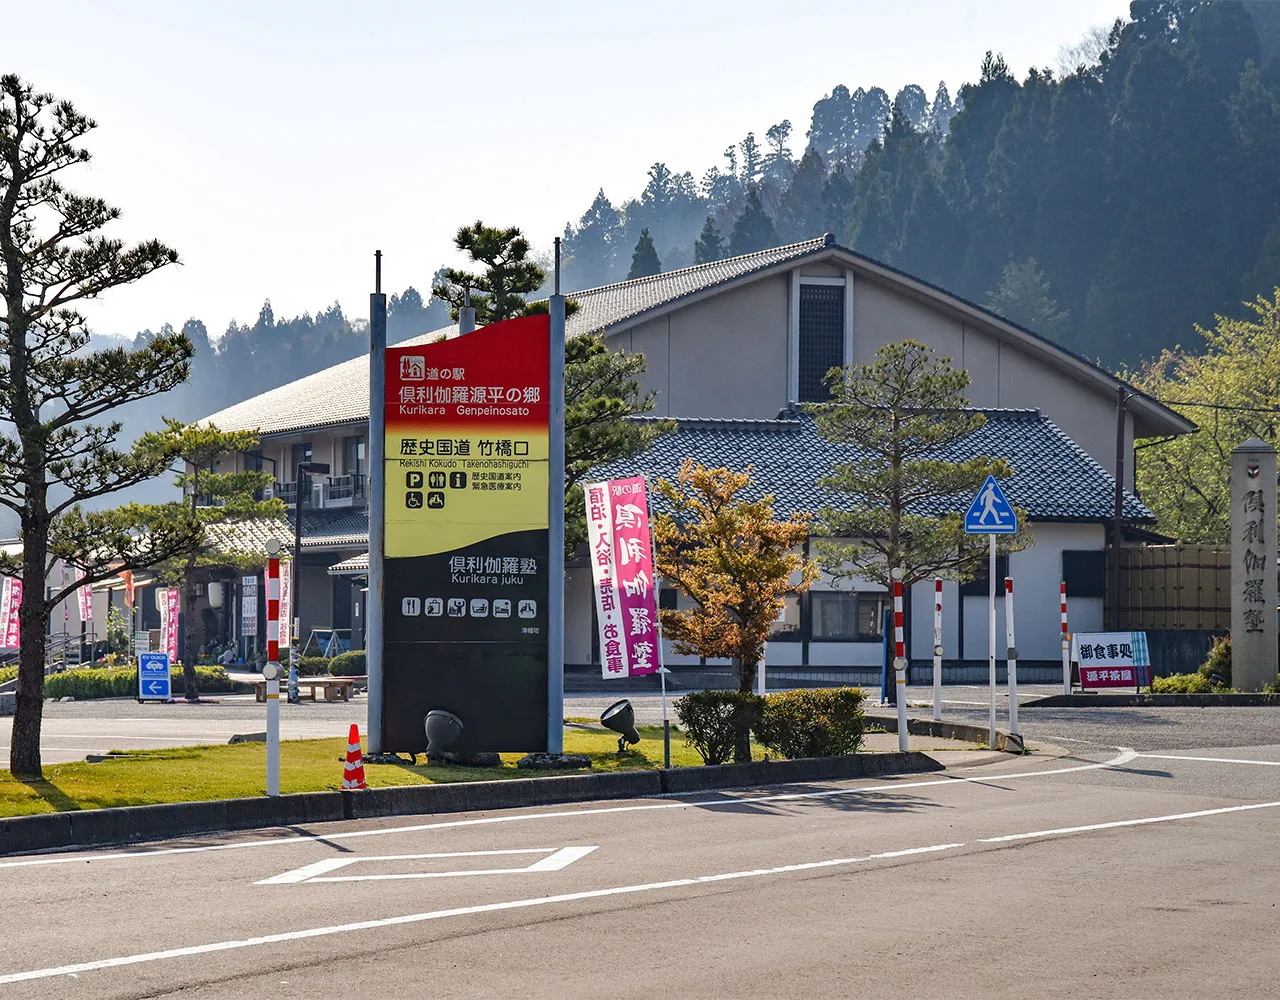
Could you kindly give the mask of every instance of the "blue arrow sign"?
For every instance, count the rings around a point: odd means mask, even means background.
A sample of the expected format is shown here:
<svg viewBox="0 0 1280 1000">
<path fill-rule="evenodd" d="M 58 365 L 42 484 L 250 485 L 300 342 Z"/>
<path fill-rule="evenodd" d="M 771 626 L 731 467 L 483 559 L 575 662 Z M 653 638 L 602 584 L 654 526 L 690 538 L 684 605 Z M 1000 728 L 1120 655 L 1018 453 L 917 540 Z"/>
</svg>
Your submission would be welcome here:
<svg viewBox="0 0 1280 1000">
<path fill-rule="evenodd" d="M 172 696 L 169 658 L 167 653 L 140 653 L 138 657 L 138 700 L 170 700 Z"/>
<path fill-rule="evenodd" d="M 965 514 L 964 531 L 969 534 L 1010 534 L 1018 532 L 1018 525 L 1016 514 L 993 476 L 989 476 L 985 482 Z"/>
</svg>

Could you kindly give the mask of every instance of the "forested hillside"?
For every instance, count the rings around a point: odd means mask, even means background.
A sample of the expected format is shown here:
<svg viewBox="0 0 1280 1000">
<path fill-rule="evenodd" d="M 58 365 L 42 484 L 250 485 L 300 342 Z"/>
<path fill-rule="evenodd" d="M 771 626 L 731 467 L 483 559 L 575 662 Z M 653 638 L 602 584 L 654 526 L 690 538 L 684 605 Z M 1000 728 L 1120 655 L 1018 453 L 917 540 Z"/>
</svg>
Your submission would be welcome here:
<svg viewBox="0 0 1280 1000">
<path fill-rule="evenodd" d="M 960 86 L 953 106 L 944 85 L 930 102 L 921 86 L 904 87 L 891 102 L 885 91 L 838 88 L 816 103 L 799 160 L 789 121 L 769 128 L 763 148 L 751 134 L 725 152 L 726 163 L 696 178 L 656 162 L 643 193 L 615 208 L 602 191 L 565 236 L 570 288 L 625 279 L 641 229 L 649 229 L 664 270 L 830 232 L 842 243 L 995 309 L 1106 365 L 1131 364 L 1196 337 L 1193 328 L 1280 284 L 1280 3 L 1189 0 L 1143 0 L 1131 4 L 1131 19 L 1064 48 L 1061 67 L 1034 69 L 1019 81 L 998 54 L 988 54 L 975 82 Z"/>
</svg>

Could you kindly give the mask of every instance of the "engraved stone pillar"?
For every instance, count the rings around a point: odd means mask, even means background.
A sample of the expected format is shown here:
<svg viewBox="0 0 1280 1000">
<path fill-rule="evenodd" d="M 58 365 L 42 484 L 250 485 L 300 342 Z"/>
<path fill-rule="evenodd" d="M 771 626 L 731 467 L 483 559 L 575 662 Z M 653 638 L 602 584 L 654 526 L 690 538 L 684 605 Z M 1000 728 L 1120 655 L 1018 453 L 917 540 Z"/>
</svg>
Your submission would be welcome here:
<svg viewBox="0 0 1280 1000">
<path fill-rule="evenodd" d="M 1243 691 L 1256 691 L 1277 679 L 1277 577 L 1276 548 L 1277 514 L 1277 453 L 1273 447 L 1256 438 L 1251 438 L 1234 449 L 1231 456 L 1231 592 L 1232 686 Z"/>
</svg>

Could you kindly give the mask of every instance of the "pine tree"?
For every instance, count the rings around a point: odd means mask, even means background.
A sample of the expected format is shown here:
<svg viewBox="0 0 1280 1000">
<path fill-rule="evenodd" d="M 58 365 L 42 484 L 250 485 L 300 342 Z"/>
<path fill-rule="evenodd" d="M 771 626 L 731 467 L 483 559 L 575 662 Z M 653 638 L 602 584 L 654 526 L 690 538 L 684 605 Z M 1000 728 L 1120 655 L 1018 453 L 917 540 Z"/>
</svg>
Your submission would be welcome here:
<svg viewBox="0 0 1280 1000">
<path fill-rule="evenodd" d="M 524 314 L 526 295 L 538 289 L 545 279 L 545 273 L 529 256 L 531 247 L 518 227 L 492 228 L 477 220 L 473 225 L 460 227 L 455 237 L 456 248 L 469 254 L 473 261 L 485 265 L 484 273 L 478 274 L 450 268 L 444 271 L 444 280 L 433 286 L 432 295 L 451 305 L 451 318 L 457 319 L 469 288 L 478 325 L 487 325 Z"/>
<path fill-rule="evenodd" d="M 827 178 L 827 172 L 820 155 L 811 148 L 802 156 L 788 187 L 781 200 L 777 227 L 783 239 L 795 241 L 816 237 L 826 231 L 826 222 L 823 201 L 823 191 Z"/>
<path fill-rule="evenodd" d="M 201 530 L 183 508 L 128 506 L 106 511 L 84 511 L 80 506 L 161 475 L 179 451 L 173 434 L 159 434 L 126 450 L 115 446 L 122 426 L 106 416 L 124 405 L 170 390 L 188 379 L 193 346 L 184 334 L 168 331 L 152 337 L 136 349 L 88 350 L 91 340 L 78 304 L 177 262 L 177 252 L 154 240 L 129 247 L 100 233 L 120 212 L 99 199 L 75 194 L 63 187 L 63 171 L 88 162 L 91 154 L 80 143 L 96 124 L 67 101 L 60 101 L 12 75 L 0 76 L 0 279 L 6 312 L 0 319 L 0 424 L 0 505 L 18 514 L 22 537 L 22 553 L 0 557 L 0 572 L 21 577 L 19 660 L 9 766 L 13 777 L 39 779 L 46 636 L 51 611 L 79 586 L 108 579 L 120 570 L 140 569 L 188 549 Z M 47 567 L 59 558 L 82 570 L 83 578 L 60 586 L 47 587 Z"/>
<path fill-rule="evenodd" d="M 725 242 L 716 224 L 713 216 L 708 215 L 705 221 L 700 234 L 694 245 L 694 264 L 700 264 L 714 262 L 725 258 L 728 254 Z"/>
<path fill-rule="evenodd" d="M 631 266 L 627 276 L 628 280 L 655 275 L 661 273 L 661 265 L 648 227 L 642 229 L 638 240 L 633 252 Z"/>
<path fill-rule="evenodd" d="M 774 247 L 780 244 L 780 240 L 772 220 L 762 207 L 758 186 L 752 185 L 748 190 L 744 209 L 736 221 L 730 238 L 729 249 L 731 255 L 736 256 Z"/>
</svg>

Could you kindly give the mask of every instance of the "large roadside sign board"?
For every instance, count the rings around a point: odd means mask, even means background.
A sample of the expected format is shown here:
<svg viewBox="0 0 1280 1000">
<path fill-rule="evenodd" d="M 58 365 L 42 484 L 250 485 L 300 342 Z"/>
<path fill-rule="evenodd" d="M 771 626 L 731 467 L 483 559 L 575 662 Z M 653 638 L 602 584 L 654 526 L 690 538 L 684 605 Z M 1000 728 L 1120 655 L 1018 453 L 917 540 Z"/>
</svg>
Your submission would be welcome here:
<svg viewBox="0 0 1280 1000">
<path fill-rule="evenodd" d="M 422 722 L 430 709 L 446 709 L 463 719 L 464 731 L 454 751 L 545 751 L 547 740 L 549 525 L 549 319 L 545 315 L 512 319 L 442 343 L 386 349 L 385 455 L 385 552 L 382 747 L 389 752 L 423 752 L 427 744 Z"/>
<path fill-rule="evenodd" d="M 153 700 L 168 701 L 172 698 L 171 689 L 170 661 L 167 653 L 139 652 L 138 657 L 138 701 Z"/>
</svg>

